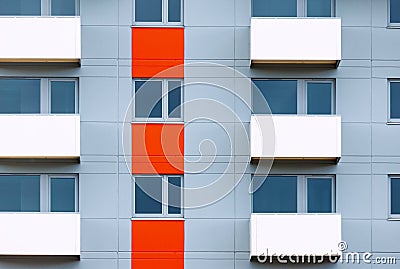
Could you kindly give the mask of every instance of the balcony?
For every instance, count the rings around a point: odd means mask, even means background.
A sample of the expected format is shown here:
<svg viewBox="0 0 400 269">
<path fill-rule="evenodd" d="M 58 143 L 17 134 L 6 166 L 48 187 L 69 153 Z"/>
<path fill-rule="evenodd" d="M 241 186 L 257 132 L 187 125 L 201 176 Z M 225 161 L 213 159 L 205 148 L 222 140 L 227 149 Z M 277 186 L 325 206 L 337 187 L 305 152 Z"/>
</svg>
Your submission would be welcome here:
<svg viewBox="0 0 400 269">
<path fill-rule="evenodd" d="M 80 214 L 76 213 L 0 213 L 0 255 L 30 255 L 51 256 L 55 255 L 68 256 L 80 256 Z"/>
<path fill-rule="evenodd" d="M 0 17 L 0 35 L 3 39 L 0 43 L 0 62 L 11 63 L 19 62 L 26 63 L 39 63 L 43 62 L 62 63 L 79 63 L 81 58 L 81 42 L 80 17 Z"/>
<path fill-rule="evenodd" d="M 0 133 L 0 158 L 31 158 L 38 159 L 78 159 L 80 156 L 80 115 L 17 115 L 0 115 L 0 126 L 2 126 L 2 130 Z"/>
<path fill-rule="evenodd" d="M 278 256 L 282 255 L 289 256 L 325 256 L 329 255 L 334 256 L 338 256 L 342 253 L 338 250 L 338 245 L 341 241 L 341 216 L 337 214 L 252 214 L 250 221 L 250 257 L 269 256 Z"/>
<path fill-rule="evenodd" d="M 341 117 L 333 115 L 252 115 L 251 119 L 250 130 L 251 158 L 256 159 L 297 160 L 328 160 L 338 161 L 341 157 Z"/>
<path fill-rule="evenodd" d="M 251 18 L 251 64 L 313 64 L 337 66 L 341 59 L 341 18 Z"/>
</svg>

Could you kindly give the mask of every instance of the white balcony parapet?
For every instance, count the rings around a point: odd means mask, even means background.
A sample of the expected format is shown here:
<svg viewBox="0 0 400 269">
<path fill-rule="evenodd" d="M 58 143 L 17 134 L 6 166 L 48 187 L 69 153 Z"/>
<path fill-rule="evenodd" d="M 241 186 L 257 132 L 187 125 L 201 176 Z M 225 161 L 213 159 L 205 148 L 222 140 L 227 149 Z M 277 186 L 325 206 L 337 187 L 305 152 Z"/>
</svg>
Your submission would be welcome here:
<svg viewBox="0 0 400 269">
<path fill-rule="evenodd" d="M 337 66 L 341 59 L 341 18 L 258 18 L 251 18 L 251 60 L 252 64 L 262 63 L 267 64 L 325 64 Z"/>
<path fill-rule="evenodd" d="M 339 247 L 341 240 L 341 215 L 337 214 L 252 214 L 250 221 L 250 257 L 271 256 L 337 256 L 341 255 L 341 251 Z"/>
<path fill-rule="evenodd" d="M 0 17 L 0 34 L 1 38 L 0 47 L 0 62 L 66 62 L 79 63 L 81 58 L 81 26 L 80 17 Z"/>
<path fill-rule="evenodd" d="M 251 155 L 251 159 L 270 159 L 297 160 L 301 159 L 320 160 L 334 160 L 338 161 L 341 157 L 341 117 L 336 115 L 251 115 L 250 133 Z"/>
<path fill-rule="evenodd" d="M 80 256 L 80 213 L 0 213 L 0 255 L 30 255 L 34 256 L 37 255 L 44 256 L 48 255 L 73 256 Z"/>
<path fill-rule="evenodd" d="M 80 156 L 80 115 L 22 115 L 16 114 L 14 115 L 0 115 L 0 124 L 1 128 L 0 137 L 0 158 L 14 158 L 67 159 L 78 159 Z"/>
</svg>

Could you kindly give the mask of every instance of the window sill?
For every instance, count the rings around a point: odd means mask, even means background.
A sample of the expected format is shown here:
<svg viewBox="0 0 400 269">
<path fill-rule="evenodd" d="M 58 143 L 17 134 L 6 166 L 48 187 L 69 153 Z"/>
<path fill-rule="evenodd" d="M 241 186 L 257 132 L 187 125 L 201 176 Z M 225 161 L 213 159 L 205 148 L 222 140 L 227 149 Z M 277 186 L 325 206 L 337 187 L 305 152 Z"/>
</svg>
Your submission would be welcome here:
<svg viewBox="0 0 400 269">
<path fill-rule="evenodd" d="M 166 221 L 182 221 L 186 220 L 182 217 L 181 216 L 179 217 L 173 218 L 175 217 L 149 217 L 139 216 L 137 217 L 132 217 L 131 220 L 134 221 L 147 221 L 152 220 L 152 221 L 156 220 L 161 221 L 159 220 Z"/>
<path fill-rule="evenodd" d="M 400 121 L 389 121 L 385 124 L 390 125 L 400 125 Z"/>
<path fill-rule="evenodd" d="M 153 24 L 149 23 L 145 23 L 143 24 L 134 24 L 130 27 L 133 28 L 184 28 L 184 25 L 182 24 L 163 24 L 157 23 Z"/>
<path fill-rule="evenodd" d="M 386 220 L 391 221 L 400 221 L 400 216 L 396 217 L 390 217 Z"/>
<path fill-rule="evenodd" d="M 400 24 L 396 24 L 390 25 L 390 24 L 385 28 L 390 29 L 400 29 Z"/>
</svg>

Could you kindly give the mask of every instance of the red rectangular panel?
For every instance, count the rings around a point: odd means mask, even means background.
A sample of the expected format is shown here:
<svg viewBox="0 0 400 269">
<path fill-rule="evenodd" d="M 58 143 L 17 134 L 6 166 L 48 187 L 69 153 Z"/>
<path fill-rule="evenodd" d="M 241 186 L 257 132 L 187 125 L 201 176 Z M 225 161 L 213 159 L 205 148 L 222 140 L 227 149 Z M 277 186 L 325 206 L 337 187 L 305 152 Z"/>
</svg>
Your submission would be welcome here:
<svg viewBox="0 0 400 269">
<path fill-rule="evenodd" d="M 132 77 L 139 78 L 161 77 L 166 78 L 184 78 L 184 70 L 183 66 L 184 60 L 184 28 L 169 28 L 165 27 L 161 28 L 133 27 L 132 30 Z M 172 67 L 176 67 L 169 70 L 168 69 Z"/>
<path fill-rule="evenodd" d="M 184 124 L 158 124 L 142 123 L 138 124 L 134 123 L 132 125 L 132 174 L 184 174 Z"/>
</svg>

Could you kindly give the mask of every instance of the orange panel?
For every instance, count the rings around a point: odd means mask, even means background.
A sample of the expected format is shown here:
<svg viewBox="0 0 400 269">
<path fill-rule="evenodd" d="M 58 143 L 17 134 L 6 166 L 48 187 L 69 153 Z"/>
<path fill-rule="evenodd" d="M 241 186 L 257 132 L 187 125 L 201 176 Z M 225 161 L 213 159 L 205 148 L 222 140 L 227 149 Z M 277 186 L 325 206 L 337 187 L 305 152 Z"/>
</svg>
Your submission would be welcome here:
<svg viewBox="0 0 400 269">
<path fill-rule="evenodd" d="M 132 269 L 146 269 L 151 268 L 174 269 L 184 269 L 184 220 L 132 220 Z"/>
<path fill-rule="evenodd" d="M 184 78 L 184 70 L 182 66 L 184 62 L 184 28 L 160 28 L 132 27 L 132 77 L 141 78 L 159 77 L 172 78 Z M 178 67 L 160 74 L 159 73 L 177 65 Z"/>
<path fill-rule="evenodd" d="M 132 126 L 132 174 L 184 174 L 184 124 L 138 124 L 134 123 Z"/>
</svg>

